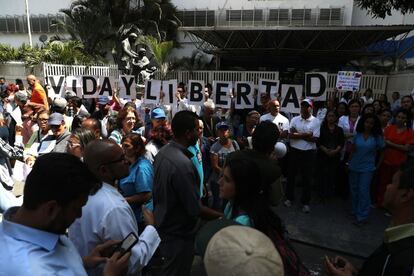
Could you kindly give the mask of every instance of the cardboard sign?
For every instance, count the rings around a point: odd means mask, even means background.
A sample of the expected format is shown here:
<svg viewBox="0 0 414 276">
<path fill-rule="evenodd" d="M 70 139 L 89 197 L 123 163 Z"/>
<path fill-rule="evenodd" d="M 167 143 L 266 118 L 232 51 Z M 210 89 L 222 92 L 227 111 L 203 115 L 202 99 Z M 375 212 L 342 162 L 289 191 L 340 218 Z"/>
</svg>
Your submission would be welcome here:
<svg viewBox="0 0 414 276">
<path fill-rule="evenodd" d="M 238 109 L 245 109 L 254 108 L 254 86 L 252 82 L 236 82 L 235 85 L 235 108 Z"/>
<path fill-rule="evenodd" d="M 326 101 L 327 81 L 327 79 L 328 73 L 324 72 L 324 73 L 317 72 L 319 73 L 306 73 L 305 76 L 305 98 L 310 98 L 314 100 L 315 101 Z"/>
<path fill-rule="evenodd" d="M 283 84 L 281 90 L 281 111 L 286 112 L 288 112 L 298 114 L 300 113 L 300 101 L 302 96 L 303 86 L 301 85 L 293 85 Z"/>
</svg>

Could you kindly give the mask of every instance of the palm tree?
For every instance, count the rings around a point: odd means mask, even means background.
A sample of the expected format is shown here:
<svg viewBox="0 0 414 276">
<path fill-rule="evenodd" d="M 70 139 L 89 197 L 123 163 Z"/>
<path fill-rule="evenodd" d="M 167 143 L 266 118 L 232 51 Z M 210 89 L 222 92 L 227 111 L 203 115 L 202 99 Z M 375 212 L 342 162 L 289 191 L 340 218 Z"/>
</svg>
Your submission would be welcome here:
<svg viewBox="0 0 414 276">
<path fill-rule="evenodd" d="M 161 78 L 164 79 L 168 72 L 170 66 L 170 62 L 169 57 L 174 46 L 174 41 L 160 41 L 156 38 L 150 35 L 146 35 L 139 38 L 138 43 L 143 44 L 148 46 L 153 58 L 158 66 L 161 74 Z"/>
</svg>

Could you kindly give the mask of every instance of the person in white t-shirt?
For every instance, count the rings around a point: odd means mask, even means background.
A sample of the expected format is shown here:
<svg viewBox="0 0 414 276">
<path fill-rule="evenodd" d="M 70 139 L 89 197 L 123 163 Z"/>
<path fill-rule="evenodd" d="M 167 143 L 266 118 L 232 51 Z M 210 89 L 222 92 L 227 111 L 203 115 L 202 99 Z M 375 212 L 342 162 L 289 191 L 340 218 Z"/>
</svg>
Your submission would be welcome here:
<svg viewBox="0 0 414 276">
<path fill-rule="evenodd" d="M 286 117 L 279 113 L 280 108 L 280 104 L 278 100 L 273 100 L 269 102 L 268 107 L 269 113 L 263 114 L 260 118 L 260 122 L 266 121 L 270 121 L 277 125 L 279 129 L 281 139 L 287 138 L 288 134 L 289 126 L 289 121 Z"/>
<path fill-rule="evenodd" d="M 291 148 L 289 154 L 289 166 L 288 181 L 286 191 L 287 200 L 284 202 L 285 206 L 290 207 L 294 199 L 295 191 L 295 179 L 299 172 L 301 176 L 303 186 L 301 200 L 303 207 L 303 212 L 308 213 L 310 212 L 309 204 L 311 197 L 311 185 L 316 158 L 316 140 L 318 139 L 320 132 L 320 124 L 318 119 L 312 115 L 313 102 L 309 99 L 304 99 L 301 103 L 300 115 L 295 117 L 291 120 L 289 134 Z"/>
<path fill-rule="evenodd" d="M 365 92 L 363 97 L 361 97 L 361 99 L 363 102 L 363 106 L 367 105 L 368 104 L 372 104 L 374 102 L 372 89 L 371 88 L 367 88 Z"/>
</svg>

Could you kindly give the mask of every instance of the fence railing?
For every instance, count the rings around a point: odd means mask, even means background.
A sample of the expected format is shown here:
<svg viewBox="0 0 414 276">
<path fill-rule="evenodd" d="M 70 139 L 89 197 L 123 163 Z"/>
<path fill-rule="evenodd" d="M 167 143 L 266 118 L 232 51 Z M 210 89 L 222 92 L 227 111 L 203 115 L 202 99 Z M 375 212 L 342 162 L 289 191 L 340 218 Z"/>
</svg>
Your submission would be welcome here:
<svg viewBox="0 0 414 276">
<path fill-rule="evenodd" d="M 313 9 L 307 8 L 269 8 L 261 9 L 262 8 L 245 9 L 247 8 L 210 10 L 206 9 L 181 10 L 176 13 L 182 23 L 182 27 L 241 27 L 286 26 L 323 26 L 344 25 L 344 21 L 345 17 L 344 13 L 345 7 L 333 7 L 331 8 L 317 8 Z"/>
</svg>

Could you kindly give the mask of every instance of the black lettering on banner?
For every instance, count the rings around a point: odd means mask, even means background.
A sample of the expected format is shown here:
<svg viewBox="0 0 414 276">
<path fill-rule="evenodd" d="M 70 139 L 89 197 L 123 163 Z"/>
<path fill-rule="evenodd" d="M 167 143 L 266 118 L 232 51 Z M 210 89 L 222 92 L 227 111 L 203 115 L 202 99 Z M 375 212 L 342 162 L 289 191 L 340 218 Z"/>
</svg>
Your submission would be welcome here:
<svg viewBox="0 0 414 276">
<path fill-rule="evenodd" d="M 201 83 L 194 82 L 190 82 L 189 100 L 193 102 L 201 102 L 203 99 L 203 87 Z"/>
<path fill-rule="evenodd" d="M 277 87 L 278 83 L 279 82 L 274 82 L 262 80 L 261 83 L 263 85 L 266 87 L 265 91 L 270 97 L 271 90 L 273 86 Z M 263 91 L 261 91 L 259 92 L 263 94 Z M 276 91 L 276 95 L 278 92 L 279 91 Z"/>
<path fill-rule="evenodd" d="M 295 107 L 295 108 L 299 108 L 300 106 L 299 100 L 297 96 L 297 94 L 295 89 L 296 88 L 291 86 L 288 90 L 286 94 L 286 95 L 283 100 L 282 107 L 287 107 L 288 104 L 292 102 Z"/>
<path fill-rule="evenodd" d="M 86 95 L 94 95 L 96 93 L 97 89 L 97 82 L 95 77 L 89 76 L 84 76 L 82 77 L 83 87 L 83 94 Z M 87 81 L 91 81 L 93 86 L 91 91 L 88 91 L 87 88 Z"/>
<path fill-rule="evenodd" d="M 53 76 L 49 76 L 48 78 L 49 82 L 48 82 L 49 84 L 52 88 L 53 89 L 55 94 L 60 94 L 60 91 L 64 81 L 64 76 L 59 76 L 59 80 L 57 85 L 55 82 L 55 80 Z"/>
<path fill-rule="evenodd" d="M 174 86 L 172 83 L 168 85 L 168 86 L 169 102 L 170 100 L 169 104 L 173 104 L 174 102 Z"/>
<path fill-rule="evenodd" d="M 145 98 L 149 100 L 156 100 L 157 98 L 156 96 L 152 96 L 151 93 L 152 82 L 151 81 L 147 81 L 146 86 L 146 96 Z"/>
<path fill-rule="evenodd" d="M 112 88 L 109 77 L 104 77 L 99 94 L 100 95 L 102 95 L 106 92 L 108 92 L 110 97 L 111 95 L 112 97 Z"/>
<path fill-rule="evenodd" d="M 236 102 L 239 106 L 241 103 L 243 97 L 243 101 L 247 104 L 245 105 L 251 105 L 251 103 L 248 97 L 248 96 L 251 92 L 251 86 L 247 83 L 237 83 L 236 90 Z"/>
<path fill-rule="evenodd" d="M 216 83 L 215 96 L 215 101 L 216 105 L 227 105 L 228 103 L 228 101 L 226 100 L 222 100 L 221 97 L 223 96 L 227 96 L 227 93 L 224 91 L 222 91 L 222 88 L 228 88 L 229 86 L 229 84 L 227 83 L 222 83 L 218 82 Z"/>
<path fill-rule="evenodd" d="M 131 90 L 131 86 L 133 85 L 134 81 L 134 77 L 130 77 L 128 81 L 127 77 L 121 77 L 121 81 L 122 81 L 125 87 L 126 93 L 127 96 L 131 96 L 132 95 Z"/>
<path fill-rule="evenodd" d="M 326 89 L 326 80 L 324 76 L 320 74 L 316 73 L 312 73 L 310 74 L 306 74 L 306 82 L 305 93 L 305 97 L 318 97 L 323 95 Z M 319 91 L 315 92 L 312 92 L 312 79 L 319 79 L 320 86 L 319 87 Z"/>
</svg>

